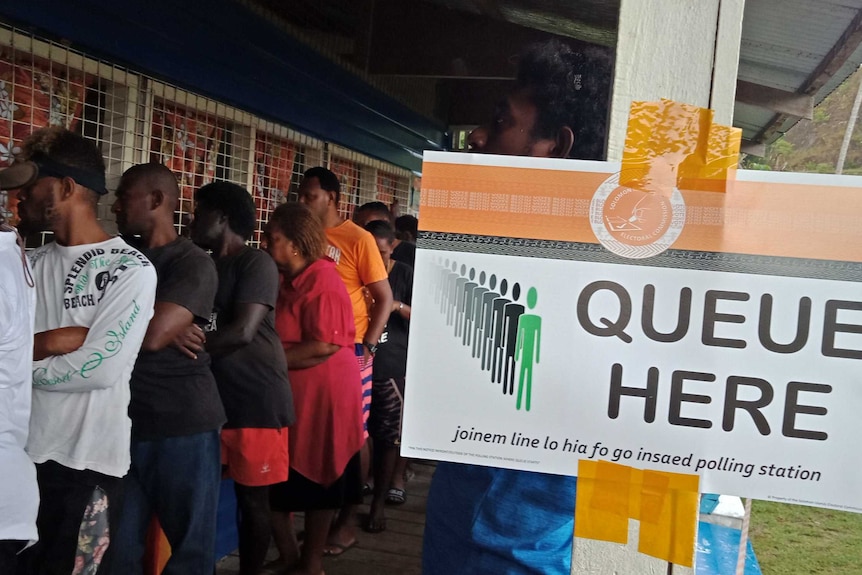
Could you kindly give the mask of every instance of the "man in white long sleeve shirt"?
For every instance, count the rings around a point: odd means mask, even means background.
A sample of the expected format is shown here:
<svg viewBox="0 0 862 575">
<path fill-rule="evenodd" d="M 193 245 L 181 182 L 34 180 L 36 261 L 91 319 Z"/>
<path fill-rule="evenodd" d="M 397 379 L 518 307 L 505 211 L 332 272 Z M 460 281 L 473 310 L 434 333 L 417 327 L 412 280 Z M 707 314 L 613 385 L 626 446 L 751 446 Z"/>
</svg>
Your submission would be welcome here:
<svg viewBox="0 0 862 575">
<path fill-rule="evenodd" d="M 130 466 L 129 379 L 153 310 L 157 274 L 146 258 L 119 238 L 112 238 L 98 225 L 96 208 L 100 196 L 106 194 L 104 160 L 95 144 L 65 129 L 49 128 L 34 132 L 23 144 L 23 153 L 11 167 L 0 173 L 0 188 L 18 188 L 18 209 L 23 232 L 51 230 L 56 241 L 36 250 L 30 257 L 37 289 L 34 350 L 32 412 L 27 450 L 36 465 L 41 501 L 37 523 L 41 541 L 24 553 L 18 573 L 68 574 L 81 563 L 89 573 L 108 560 L 104 555 L 109 546 L 109 527 L 118 523 L 121 481 Z"/>
<path fill-rule="evenodd" d="M 25 452 L 31 404 L 31 378 L 35 292 L 31 272 L 17 231 L 4 223 L 3 212 L 0 208 L 0 467 L 3 471 L 0 475 L 0 573 L 15 573 L 18 554 L 30 543 L 37 539 L 36 521 L 39 499 L 35 467 Z"/>
</svg>

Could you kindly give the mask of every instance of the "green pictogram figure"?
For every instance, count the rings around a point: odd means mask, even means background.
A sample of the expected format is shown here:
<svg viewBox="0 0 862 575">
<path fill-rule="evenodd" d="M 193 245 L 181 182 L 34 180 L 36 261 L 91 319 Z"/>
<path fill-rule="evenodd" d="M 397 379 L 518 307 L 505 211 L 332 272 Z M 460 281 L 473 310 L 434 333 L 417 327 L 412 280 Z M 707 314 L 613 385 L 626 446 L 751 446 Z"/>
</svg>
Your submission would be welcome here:
<svg viewBox="0 0 862 575">
<path fill-rule="evenodd" d="M 516 405 L 516 409 L 520 410 L 525 382 L 526 386 L 525 411 L 529 411 L 531 404 L 531 392 L 533 365 L 539 363 L 541 336 L 541 317 L 534 314 L 522 314 L 518 320 L 518 327 L 515 359 L 520 365 L 520 371 Z M 527 308 L 533 310 L 537 302 L 537 290 L 532 286 L 527 293 Z"/>
</svg>

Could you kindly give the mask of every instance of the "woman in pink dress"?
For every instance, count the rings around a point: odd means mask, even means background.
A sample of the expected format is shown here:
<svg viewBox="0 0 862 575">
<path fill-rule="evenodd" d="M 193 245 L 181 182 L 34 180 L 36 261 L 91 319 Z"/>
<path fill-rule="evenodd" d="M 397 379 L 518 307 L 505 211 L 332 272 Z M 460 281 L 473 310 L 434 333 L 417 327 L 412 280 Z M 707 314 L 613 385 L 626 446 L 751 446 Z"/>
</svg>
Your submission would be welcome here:
<svg viewBox="0 0 862 575">
<path fill-rule="evenodd" d="M 267 249 L 283 274 L 276 309 L 276 328 L 285 350 L 296 412 L 296 421 L 289 433 L 290 467 L 288 481 L 271 487 L 270 503 L 273 513 L 274 535 L 283 560 L 294 574 L 322 575 L 322 554 L 334 512 L 344 505 L 361 501 L 361 476 L 358 452 L 363 442 L 362 411 L 358 369 L 354 354 L 354 325 L 351 302 L 333 261 L 324 257 L 326 241 L 321 223 L 303 204 L 291 203 L 276 208 L 266 228 Z M 297 548 L 291 515 L 295 511 L 305 511 L 305 540 L 297 562 Z"/>
</svg>

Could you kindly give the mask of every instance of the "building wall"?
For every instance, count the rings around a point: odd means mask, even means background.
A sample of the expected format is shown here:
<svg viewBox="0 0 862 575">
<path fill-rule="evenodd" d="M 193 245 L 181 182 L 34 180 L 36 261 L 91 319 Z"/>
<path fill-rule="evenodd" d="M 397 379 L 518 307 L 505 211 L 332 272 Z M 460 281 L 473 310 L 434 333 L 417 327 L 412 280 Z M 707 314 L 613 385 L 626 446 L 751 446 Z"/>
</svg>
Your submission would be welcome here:
<svg viewBox="0 0 862 575">
<path fill-rule="evenodd" d="M 176 221 L 179 232 L 184 231 L 193 208 L 193 193 L 199 186 L 218 179 L 237 183 L 252 193 L 259 217 L 252 244 L 258 245 L 262 228 L 277 205 L 294 198 L 301 174 L 309 167 L 325 164 L 341 174 L 345 191 L 342 212 L 349 216 L 357 203 L 379 200 L 398 204 L 405 213 L 410 210 L 412 172 L 301 132 L 152 77 L 88 55 L 0 22 L 0 166 L 8 165 L 21 141 L 34 129 L 49 125 L 61 125 L 92 139 L 100 146 L 106 161 L 109 195 L 100 202 L 99 217 L 110 232 L 116 230 L 110 209 L 115 188 L 123 171 L 138 163 L 156 161 L 165 164 L 176 172 L 182 193 Z"/>
<path fill-rule="evenodd" d="M 420 170 L 423 150 L 443 148 L 445 127 L 413 111 L 285 33 L 279 26 L 233 0 L 190 0 L 178 3 L 167 0 L 82 0 L 72 3 L 55 0 L 31 0 L 0 4 L 0 19 L 41 31 L 91 55 L 141 71 L 150 76 L 255 114 L 261 118 L 291 127 L 316 138 L 354 149 L 364 154 L 410 170 Z"/>
</svg>

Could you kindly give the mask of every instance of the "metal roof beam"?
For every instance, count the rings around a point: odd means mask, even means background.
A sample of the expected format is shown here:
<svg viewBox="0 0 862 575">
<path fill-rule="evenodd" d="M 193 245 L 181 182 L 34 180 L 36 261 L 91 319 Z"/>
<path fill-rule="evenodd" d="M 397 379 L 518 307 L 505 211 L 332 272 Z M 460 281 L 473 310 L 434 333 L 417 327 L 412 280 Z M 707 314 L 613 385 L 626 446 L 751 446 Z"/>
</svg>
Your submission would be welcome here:
<svg viewBox="0 0 862 575">
<path fill-rule="evenodd" d="M 800 88 L 798 92 L 813 95 L 823 87 L 834 74 L 839 70 L 862 43 L 862 10 L 859 10 L 841 36 L 814 71 Z"/>
<path fill-rule="evenodd" d="M 794 93 L 737 79 L 736 101 L 784 114 L 801 118 L 813 119 L 814 99 L 812 95 Z"/>
<path fill-rule="evenodd" d="M 814 71 L 801 86 L 797 92 L 814 96 L 844 64 L 862 43 L 862 10 L 857 10 L 856 14 L 842 34 Z M 788 118 L 787 114 L 779 112 L 772 119 L 752 140 L 756 142 L 771 141 L 780 128 Z"/>
</svg>

